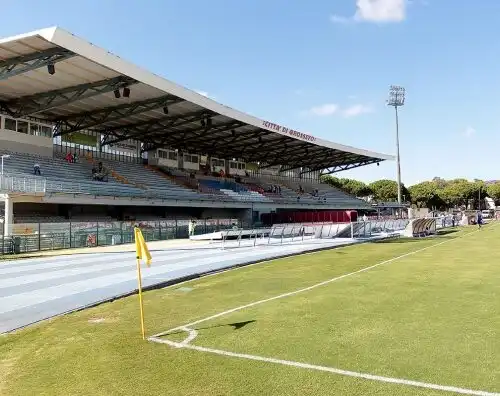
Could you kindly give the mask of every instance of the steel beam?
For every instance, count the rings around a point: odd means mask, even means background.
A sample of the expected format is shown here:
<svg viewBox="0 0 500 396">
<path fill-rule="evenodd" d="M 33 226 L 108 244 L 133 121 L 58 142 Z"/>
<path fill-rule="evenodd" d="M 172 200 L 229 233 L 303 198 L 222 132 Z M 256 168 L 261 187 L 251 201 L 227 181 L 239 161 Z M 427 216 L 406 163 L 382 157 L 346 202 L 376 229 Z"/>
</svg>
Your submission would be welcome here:
<svg viewBox="0 0 500 396">
<path fill-rule="evenodd" d="M 207 129 L 205 128 L 201 129 L 192 129 L 177 131 L 170 131 L 173 133 L 167 135 L 159 136 L 154 136 L 150 137 L 150 143 L 148 147 L 148 151 L 154 149 L 161 148 L 168 144 L 173 148 L 183 149 L 184 150 L 188 149 L 186 143 L 198 140 L 203 138 L 203 135 L 197 135 L 193 136 L 193 134 L 201 130 L 202 131 Z M 169 127 L 173 128 L 181 126 L 183 124 L 177 123 Z M 196 121 L 196 120 L 185 120 L 184 124 L 189 123 Z M 221 130 L 216 130 L 214 126 L 213 128 L 209 129 L 211 131 L 218 132 Z M 203 151 L 200 144 L 195 150 Z M 184 135 L 179 137 L 179 134 Z"/>
<path fill-rule="evenodd" d="M 359 167 L 376 163 L 381 162 L 384 160 L 376 159 L 369 159 L 364 161 L 349 164 L 334 166 L 336 167 L 324 167 L 312 170 L 312 171 L 321 170 L 328 170 L 328 172 L 322 172 L 321 175 L 327 175 L 338 172 L 353 169 Z"/>
<path fill-rule="evenodd" d="M 103 145 L 115 143 L 129 139 L 136 139 L 141 140 L 141 138 L 159 132 L 164 132 L 168 129 L 177 127 L 194 122 L 199 119 L 201 115 L 206 113 L 206 111 L 194 112 L 175 117 L 171 116 L 162 117 L 162 118 L 139 123 L 131 125 L 127 125 L 114 127 L 103 132 L 109 136 L 113 136 L 114 140 L 107 140 Z M 181 133 L 184 131 L 168 131 L 174 133 Z"/>
<path fill-rule="evenodd" d="M 18 56 L 13 58 L 0 61 L 0 81 L 41 68 L 50 64 L 55 64 L 70 58 L 76 56 L 73 52 L 59 47 L 51 48 L 46 50 L 25 55 Z"/>
<path fill-rule="evenodd" d="M 205 116 L 212 116 L 216 114 L 209 110 L 202 110 L 184 114 L 172 115 L 166 115 L 162 117 L 139 122 L 131 124 L 120 125 L 109 128 L 105 128 L 107 132 L 120 131 L 135 131 L 139 132 L 141 127 L 145 129 L 165 121 L 169 121 L 187 118 L 194 116 L 198 117 L 200 119 Z"/>
<path fill-rule="evenodd" d="M 214 133 L 219 133 L 228 131 L 247 125 L 241 122 L 232 120 L 229 122 L 212 126 L 214 127 L 209 128 L 199 128 L 190 130 L 182 131 L 188 134 L 193 134 L 194 136 L 188 138 L 183 141 L 182 140 L 182 144 L 189 143 L 197 140 L 198 139 L 202 139 L 209 136 Z M 219 136 L 217 137 L 213 137 L 209 139 L 202 142 L 203 146 L 206 143 L 211 142 L 215 140 L 219 141 L 224 138 Z"/>
<path fill-rule="evenodd" d="M 137 81 L 128 77 L 119 76 L 114 78 L 99 81 L 91 83 L 86 83 L 75 86 L 64 88 L 23 97 L 15 100 L 4 102 L 0 102 L 0 109 L 4 110 L 14 117 L 23 117 L 49 110 L 78 101 L 113 91 L 136 83 Z"/>
<path fill-rule="evenodd" d="M 164 95 L 160 97 L 129 103 L 125 103 L 118 105 L 92 111 L 69 115 L 64 117 L 61 117 L 56 120 L 61 126 L 61 128 L 56 135 L 63 135 L 82 130 L 87 130 L 98 126 L 107 123 L 118 121 L 128 117 L 165 107 L 185 101 L 173 95 Z"/>
<path fill-rule="evenodd" d="M 238 144 L 232 146 L 231 149 L 236 150 L 243 148 L 245 153 L 249 149 L 261 150 L 266 146 L 271 146 L 275 144 L 279 144 L 284 142 L 291 138 L 280 136 L 279 138 L 253 143 L 248 143 L 249 141 L 257 138 L 257 140 L 262 133 L 267 136 L 275 133 L 269 131 L 263 130 L 259 130 L 261 131 L 255 133 L 255 135 L 235 142 Z"/>
</svg>

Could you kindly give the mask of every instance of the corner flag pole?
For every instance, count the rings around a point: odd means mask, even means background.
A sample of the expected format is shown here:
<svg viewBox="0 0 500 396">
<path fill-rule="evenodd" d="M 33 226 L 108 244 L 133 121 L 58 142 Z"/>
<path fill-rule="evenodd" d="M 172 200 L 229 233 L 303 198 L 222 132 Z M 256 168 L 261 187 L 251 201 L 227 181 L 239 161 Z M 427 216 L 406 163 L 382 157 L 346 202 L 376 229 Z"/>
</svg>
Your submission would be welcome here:
<svg viewBox="0 0 500 396">
<path fill-rule="evenodd" d="M 141 265 L 141 261 L 139 257 L 137 257 L 137 266 L 138 288 L 138 292 L 140 309 L 140 313 L 141 329 L 142 339 L 145 340 L 145 332 L 144 315 L 144 311 L 142 293 L 142 286 Z"/>
<path fill-rule="evenodd" d="M 143 305 L 142 290 L 141 260 L 145 259 L 147 265 L 149 268 L 151 261 L 151 256 L 146 244 L 144 238 L 140 229 L 136 227 L 134 229 L 134 233 L 136 249 L 136 261 L 137 267 L 138 287 L 138 291 L 140 310 L 141 332 L 143 340 L 145 340 L 144 307 Z"/>
</svg>

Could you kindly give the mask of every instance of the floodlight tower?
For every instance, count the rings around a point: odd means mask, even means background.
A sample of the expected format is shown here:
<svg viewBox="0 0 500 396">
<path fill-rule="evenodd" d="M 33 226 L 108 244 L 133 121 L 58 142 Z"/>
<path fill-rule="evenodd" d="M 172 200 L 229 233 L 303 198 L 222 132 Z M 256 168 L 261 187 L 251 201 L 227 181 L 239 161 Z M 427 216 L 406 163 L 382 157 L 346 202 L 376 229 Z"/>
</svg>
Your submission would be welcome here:
<svg viewBox="0 0 500 396">
<path fill-rule="evenodd" d="M 389 98 L 386 105 L 394 107 L 395 111 L 396 131 L 396 151 L 397 173 L 398 204 L 402 204 L 401 177 L 400 154 L 399 133 L 398 107 L 404 106 L 406 93 L 405 88 L 400 86 L 391 85 L 389 91 Z"/>
</svg>

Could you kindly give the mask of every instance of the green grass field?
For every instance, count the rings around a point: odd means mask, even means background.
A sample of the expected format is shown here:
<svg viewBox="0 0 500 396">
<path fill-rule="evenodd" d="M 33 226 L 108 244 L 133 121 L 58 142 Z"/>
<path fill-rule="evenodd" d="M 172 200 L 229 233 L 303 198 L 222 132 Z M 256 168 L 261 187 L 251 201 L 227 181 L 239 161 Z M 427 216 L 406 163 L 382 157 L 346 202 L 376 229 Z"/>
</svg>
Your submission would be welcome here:
<svg viewBox="0 0 500 396">
<path fill-rule="evenodd" d="M 0 338 L 0 394 L 11 395 L 382 395 L 451 395 L 457 392 L 415 386 L 400 380 L 458 388 L 463 394 L 492 395 L 500 391 L 500 305 L 498 301 L 500 286 L 500 228 L 493 224 L 478 232 L 472 228 L 435 238 L 367 244 L 272 261 L 227 272 L 168 288 L 145 293 L 146 326 L 149 336 L 194 322 L 199 323 L 188 326 L 193 337 L 189 344 L 180 344 L 190 332 L 179 330 L 157 338 L 179 346 L 141 340 L 139 328 L 137 296 L 133 296 L 94 308 L 55 319 Z M 291 294 L 209 319 L 203 319 L 245 305 L 284 294 Z M 346 274 L 353 274 L 299 293 L 294 292 Z M 352 376 L 350 372 L 375 376 L 367 378 Z M 393 384 L 378 377 L 390 378 Z"/>
</svg>

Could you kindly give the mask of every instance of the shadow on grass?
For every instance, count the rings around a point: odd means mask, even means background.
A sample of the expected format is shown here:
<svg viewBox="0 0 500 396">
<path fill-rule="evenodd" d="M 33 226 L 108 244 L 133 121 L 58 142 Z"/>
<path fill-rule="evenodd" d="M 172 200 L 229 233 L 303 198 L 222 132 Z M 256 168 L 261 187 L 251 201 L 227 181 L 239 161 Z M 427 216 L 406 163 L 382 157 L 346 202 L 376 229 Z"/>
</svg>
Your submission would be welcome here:
<svg viewBox="0 0 500 396">
<path fill-rule="evenodd" d="M 443 234 L 438 234 L 437 236 L 419 237 L 400 237 L 402 238 L 384 240 L 375 242 L 375 243 L 386 244 L 407 244 L 423 242 L 432 239 L 437 241 L 441 241 L 454 239 L 458 236 Z"/>
<path fill-rule="evenodd" d="M 232 327 L 234 331 L 235 330 L 238 330 L 243 328 L 248 325 L 253 323 L 257 321 L 255 320 L 247 320 L 247 321 L 228 323 L 214 325 L 210 326 L 200 327 L 195 327 L 195 330 L 199 331 L 202 330 L 217 328 L 224 327 Z M 178 330 L 164 335 L 161 337 L 167 337 L 173 335 L 185 333 L 185 331 L 183 330 Z"/>
</svg>

